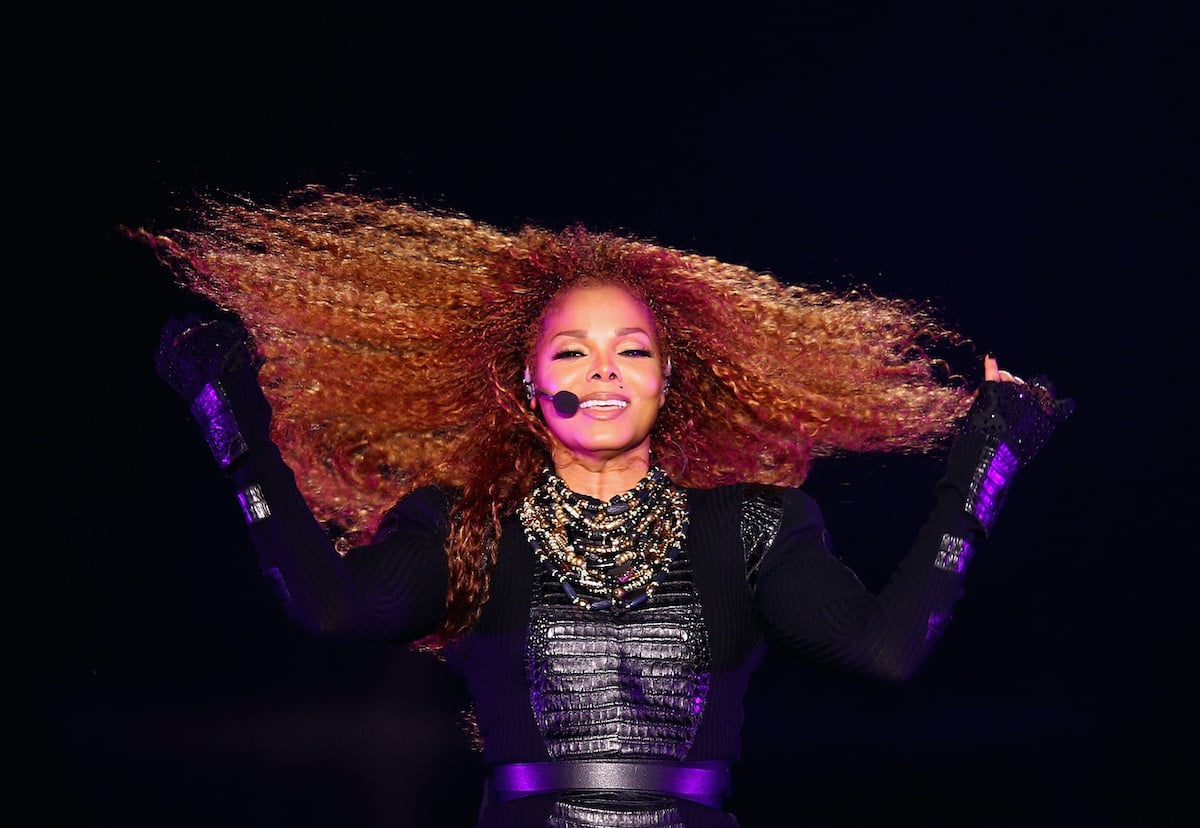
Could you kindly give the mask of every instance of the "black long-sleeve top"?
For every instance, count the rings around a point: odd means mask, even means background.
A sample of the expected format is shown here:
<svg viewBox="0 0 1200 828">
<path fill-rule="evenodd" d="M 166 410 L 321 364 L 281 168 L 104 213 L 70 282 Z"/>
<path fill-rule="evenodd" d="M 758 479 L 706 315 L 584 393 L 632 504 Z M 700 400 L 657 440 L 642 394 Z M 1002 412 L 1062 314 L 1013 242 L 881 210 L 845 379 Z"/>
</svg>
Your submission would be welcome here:
<svg viewBox="0 0 1200 828">
<path fill-rule="evenodd" d="M 832 553 L 818 505 L 800 488 L 779 489 L 782 519 L 750 578 L 743 532 L 744 486 L 688 490 L 687 558 L 710 644 L 711 683 L 688 761 L 738 759 L 744 695 L 767 643 L 796 656 L 879 680 L 902 681 L 912 676 L 931 651 L 961 594 L 967 560 L 982 546 L 1013 474 L 1039 448 L 1052 426 L 1044 411 L 1007 384 L 987 383 L 952 447 L 945 475 L 934 485 L 934 508 L 885 587 L 876 596 Z M 278 450 L 265 437 L 265 423 L 256 422 L 249 449 L 229 470 L 240 493 L 255 485 L 270 514 L 260 508 L 249 529 L 265 575 L 275 583 L 290 619 L 316 635 L 406 643 L 432 632 L 442 619 L 448 577 L 444 549 L 450 493 L 431 487 L 412 492 L 389 513 L 376 542 L 341 555 L 308 508 Z M 550 757 L 531 710 L 526 645 L 536 559 L 515 514 L 505 519 L 489 598 L 475 627 L 462 641 L 446 649 L 448 662 L 463 675 L 472 696 L 486 764 L 547 761 Z M 532 815 L 545 813 L 554 797 L 535 796 L 489 809 L 480 824 L 537 824 Z M 270 416 L 251 377 L 242 377 L 224 387 L 245 431 L 248 420 Z M 687 802 L 679 803 L 688 826 L 735 825 L 717 810 Z M 1014 410 L 1036 424 L 1013 431 Z"/>
</svg>

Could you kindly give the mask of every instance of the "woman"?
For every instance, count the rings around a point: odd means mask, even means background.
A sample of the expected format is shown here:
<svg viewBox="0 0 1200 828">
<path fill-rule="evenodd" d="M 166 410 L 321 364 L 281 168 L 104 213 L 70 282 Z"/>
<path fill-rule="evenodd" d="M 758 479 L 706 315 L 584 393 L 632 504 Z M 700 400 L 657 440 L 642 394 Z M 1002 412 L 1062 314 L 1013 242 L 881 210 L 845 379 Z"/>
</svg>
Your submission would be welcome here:
<svg viewBox="0 0 1200 828">
<path fill-rule="evenodd" d="M 767 275 L 648 243 L 574 228 L 557 234 L 530 227 L 513 235 L 458 217 L 313 188 L 269 209 L 236 200 L 203 200 L 190 228 L 159 235 L 137 230 L 189 289 L 215 303 L 213 319 L 172 320 L 164 329 L 157 370 L 185 399 L 236 491 L 263 569 L 292 619 L 314 634 L 408 644 L 436 650 L 463 676 L 474 699 L 474 719 L 488 774 L 478 826 L 734 826 L 723 806 L 739 745 L 743 694 L 767 644 L 815 662 L 892 682 L 908 679 L 930 653 L 959 597 L 967 564 L 984 542 L 1012 479 L 1072 410 L 1042 383 L 1023 383 L 987 357 L 977 389 L 955 379 L 929 349 L 962 342 L 924 311 L 899 300 L 786 286 Z M 800 487 L 813 458 L 844 452 L 940 450 L 950 444 L 932 512 L 886 587 L 875 596 L 832 553 L 819 508 Z"/>
</svg>

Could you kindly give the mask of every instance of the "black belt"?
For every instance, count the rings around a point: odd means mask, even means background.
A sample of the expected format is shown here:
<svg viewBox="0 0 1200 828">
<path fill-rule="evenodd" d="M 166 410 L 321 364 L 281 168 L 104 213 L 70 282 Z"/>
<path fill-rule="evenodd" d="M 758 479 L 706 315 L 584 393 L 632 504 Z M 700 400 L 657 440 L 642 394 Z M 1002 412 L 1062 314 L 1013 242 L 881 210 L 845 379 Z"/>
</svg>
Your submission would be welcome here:
<svg viewBox="0 0 1200 828">
<path fill-rule="evenodd" d="M 729 762 L 715 761 L 686 763 L 666 761 L 620 761 L 579 760 L 532 763 L 501 764 L 492 767 L 488 786 L 496 801 L 502 802 L 528 795 L 557 791 L 590 790 L 629 790 L 670 795 L 719 808 L 731 789 L 731 767 Z"/>
</svg>

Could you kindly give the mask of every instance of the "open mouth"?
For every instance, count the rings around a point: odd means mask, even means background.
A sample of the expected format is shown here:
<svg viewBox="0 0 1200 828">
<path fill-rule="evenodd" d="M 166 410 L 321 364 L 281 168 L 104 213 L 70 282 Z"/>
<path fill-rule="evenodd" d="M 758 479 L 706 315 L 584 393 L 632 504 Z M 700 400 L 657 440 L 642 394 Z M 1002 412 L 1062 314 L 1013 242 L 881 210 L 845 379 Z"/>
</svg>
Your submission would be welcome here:
<svg viewBox="0 0 1200 828">
<path fill-rule="evenodd" d="M 581 402 L 579 406 L 582 409 L 597 409 L 608 410 L 623 409 L 627 407 L 628 403 L 622 400 L 595 399 Z"/>
</svg>

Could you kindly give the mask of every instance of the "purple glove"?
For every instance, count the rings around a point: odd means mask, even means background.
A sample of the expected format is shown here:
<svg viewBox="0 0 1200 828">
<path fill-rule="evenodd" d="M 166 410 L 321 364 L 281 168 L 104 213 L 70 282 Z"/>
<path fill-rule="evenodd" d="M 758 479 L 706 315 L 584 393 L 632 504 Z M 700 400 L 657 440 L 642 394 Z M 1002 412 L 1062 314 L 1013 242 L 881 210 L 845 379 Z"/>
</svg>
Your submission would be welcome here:
<svg viewBox="0 0 1200 828">
<path fill-rule="evenodd" d="M 1003 382 L 984 382 L 968 419 L 972 426 L 982 432 L 1004 442 L 1022 467 L 1028 464 L 1042 449 L 1054 431 L 1074 413 L 1075 403 L 1073 399 L 1060 399 L 1055 396 L 1054 387 L 1048 378 L 1039 376 L 1029 383 Z"/>
<path fill-rule="evenodd" d="M 155 360 L 156 372 L 190 405 L 192 415 L 201 428 L 211 451 L 222 469 L 228 469 L 238 457 L 248 451 L 247 434 L 266 434 L 270 420 L 270 409 L 257 382 L 257 373 L 261 363 L 248 333 L 240 323 L 226 319 L 205 320 L 190 313 L 184 320 L 172 319 L 163 327 Z"/>
<path fill-rule="evenodd" d="M 235 371 L 249 367 L 257 371 L 258 365 L 252 355 L 252 346 L 248 332 L 238 322 L 222 319 L 205 320 L 195 314 L 189 314 L 185 319 L 171 318 L 162 329 L 155 365 L 158 375 L 189 403 L 193 402 L 203 387 Z"/>
</svg>

